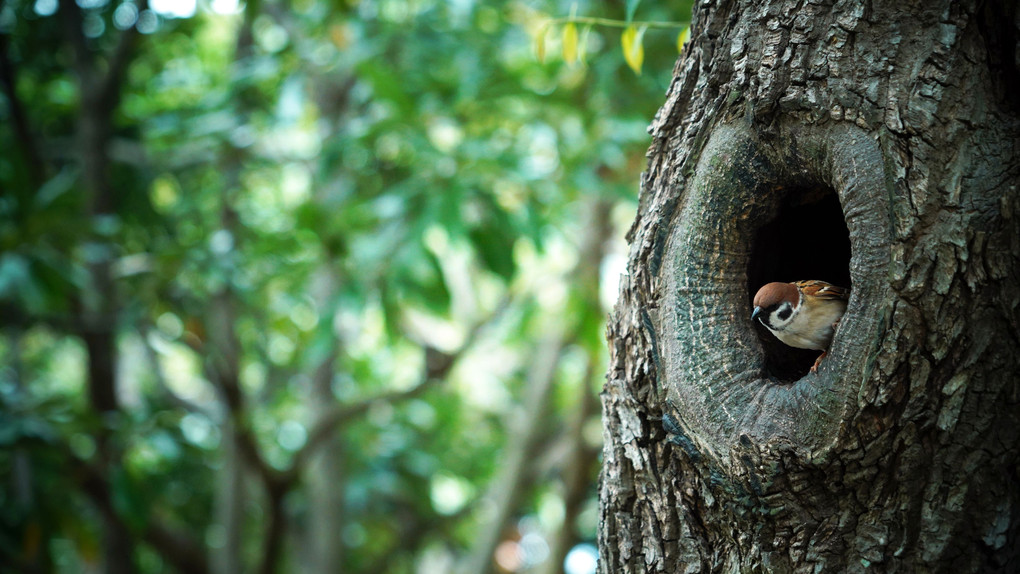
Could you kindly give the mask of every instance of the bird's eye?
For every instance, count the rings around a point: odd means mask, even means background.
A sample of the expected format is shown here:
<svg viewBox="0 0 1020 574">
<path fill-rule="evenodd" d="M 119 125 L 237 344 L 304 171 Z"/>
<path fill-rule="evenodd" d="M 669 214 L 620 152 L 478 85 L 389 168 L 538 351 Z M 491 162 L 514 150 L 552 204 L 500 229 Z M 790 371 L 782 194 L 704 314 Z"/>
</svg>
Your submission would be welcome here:
<svg viewBox="0 0 1020 574">
<path fill-rule="evenodd" d="M 789 305 L 783 305 L 777 315 L 779 319 L 784 321 L 788 319 L 792 313 L 792 310 Z"/>
</svg>

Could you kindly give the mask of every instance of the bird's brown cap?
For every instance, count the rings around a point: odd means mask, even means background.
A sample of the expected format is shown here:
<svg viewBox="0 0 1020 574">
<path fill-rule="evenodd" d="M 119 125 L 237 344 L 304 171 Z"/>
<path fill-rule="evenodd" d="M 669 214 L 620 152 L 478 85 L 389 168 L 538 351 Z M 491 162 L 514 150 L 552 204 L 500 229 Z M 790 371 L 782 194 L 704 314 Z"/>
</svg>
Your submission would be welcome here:
<svg viewBox="0 0 1020 574">
<path fill-rule="evenodd" d="M 776 282 L 772 282 L 761 287 L 756 294 L 753 301 L 753 306 L 765 309 L 777 305 L 785 301 L 789 302 L 793 305 L 797 304 L 799 300 L 799 292 L 795 284 L 791 283 Z"/>
</svg>

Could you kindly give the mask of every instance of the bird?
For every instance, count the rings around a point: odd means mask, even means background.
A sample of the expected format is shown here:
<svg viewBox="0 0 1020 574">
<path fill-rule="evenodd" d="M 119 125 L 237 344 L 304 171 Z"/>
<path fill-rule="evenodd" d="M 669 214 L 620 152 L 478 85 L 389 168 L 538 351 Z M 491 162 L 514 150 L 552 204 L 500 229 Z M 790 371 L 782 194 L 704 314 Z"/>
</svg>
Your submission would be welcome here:
<svg viewBox="0 0 1020 574">
<path fill-rule="evenodd" d="M 838 324 L 846 310 L 850 292 L 849 288 L 840 287 L 820 280 L 805 280 L 791 283 L 771 282 L 761 287 L 753 298 L 752 320 L 757 319 L 784 344 L 797 348 L 823 351 L 809 371 L 816 372 L 821 361 L 826 355 Z"/>
</svg>

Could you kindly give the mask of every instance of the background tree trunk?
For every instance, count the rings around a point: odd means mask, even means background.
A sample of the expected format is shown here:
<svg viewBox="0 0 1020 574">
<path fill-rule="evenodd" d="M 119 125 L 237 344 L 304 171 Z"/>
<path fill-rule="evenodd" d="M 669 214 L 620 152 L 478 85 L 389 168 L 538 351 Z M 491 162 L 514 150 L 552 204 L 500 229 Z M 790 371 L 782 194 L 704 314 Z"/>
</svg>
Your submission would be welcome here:
<svg viewBox="0 0 1020 574">
<path fill-rule="evenodd" d="M 612 357 L 603 399 L 606 440 L 601 488 L 600 567 L 603 572 L 851 572 L 877 567 L 886 572 L 1016 572 L 1020 567 L 1020 408 L 1020 272 L 1016 182 L 1020 179 L 1016 2 L 957 2 L 891 3 L 733 0 L 698 4 L 693 15 L 692 38 L 678 63 L 666 102 L 656 117 L 637 219 L 631 231 L 632 257 L 609 333 Z M 766 281 L 819 279 L 853 286 L 849 308 L 818 374 L 806 372 L 815 355 L 791 353 L 750 320 L 750 298 Z"/>
</svg>

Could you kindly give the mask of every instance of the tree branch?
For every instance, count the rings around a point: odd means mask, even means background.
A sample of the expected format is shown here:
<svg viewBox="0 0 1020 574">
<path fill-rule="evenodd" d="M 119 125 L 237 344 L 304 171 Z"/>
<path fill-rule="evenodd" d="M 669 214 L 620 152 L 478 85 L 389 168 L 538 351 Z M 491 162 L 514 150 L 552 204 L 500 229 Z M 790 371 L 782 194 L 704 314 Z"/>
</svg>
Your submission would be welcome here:
<svg viewBox="0 0 1020 574">
<path fill-rule="evenodd" d="M 436 385 L 441 379 L 437 378 L 424 377 L 419 383 L 410 389 L 386 392 L 370 398 L 364 399 L 352 404 L 338 405 L 329 412 L 321 417 L 309 433 L 308 438 L 304 446 L 295 453 L 287 473 L 287 477 L 297 477 L 309 459 L 315 452 L 336 430 L 347 422 L 369 410 L 372 405 L 383 403 L 396 403 L 412 399 L 421 395 L 430 388 Z"/>
<path fill-rule="evenodd" d="M 526 486 L 526 470 L 534 456 L 546 430 L 544 422 L 550 407 L 549 398 L 554 386 L 556 371 L 566 340 L 563 332 L 552 332 L 544 340 L 536 342 L 535 357 L 527 377 L 526 396 L 524 400 L 523 416 L 510 425 L 509 442 L 504 449 L 504 461 L 495 479 L 490 483 L 485 499 L 493 504 L 496 514 L 477 535 L 469 554 L 463 559 L 458 571 L 464 574 L 484 574 L 492 571 L 492 557 L 498 545 L 505 526 L 514 512 Z"/>
<path fill-rule="evenodd" d="M 131 26 L 121 32 L 117 45 L 108 59 L 107 72 L 99 84 L 97 98 L 107 106 L 109 111 L 116 109 L 121 97 L 123 84 L 126 73 L 135 53 L 135 47 L 139 34 L 136 26 Z M 139 0 L 137 7 L 138 13 L 144 12 L 148 7 L 148 0 Z"/>
<path fill-rule="evenodd" d="M 64 23 L 66 39 L 73 50 L 76 72 L 83 87 L 83 100 L 92 102 L 108 113 L 113 111 L 119 103 L 126 72 L 135 54 L 135 45 L 139 34 L 137 27 L 133 26 L 122 31 L 115 47 L 107 59 L 106 73 L 99 78 L 94 55 L 83 32 L 83 20 L 82 11 L 75 0 L 60 0 L 60 10 Z M 148 0 L 140 0 L 137 6 L 139 13 L 148 8 Z"/>
<path fill-rule="evenodd" d="M 550 546 L 550 557 L 545 563 L 543 574 L 562 574 L 564 570 L 564 561 L 571 548 L 578 542 L 575 523 L 592 486 L 591 477 L 598 460 L 599 448 L 588 444 L 584 435 L 587 422 L 598 414 L 599 402 L 590 385 L 597 375 L 596 371 L 598 362 L 590 355 L 583 382 L 584 387 L 565 436 L 569 451 L 568 455 L 563 462 L 560 473 L 563 485 L 564 515 L 562 524 L 558 531 L 553 534 Z"/>
<path fill-rule="evenodd" d="M 493 556 L 505 527 L 533 479 L 530 469 L 548 428 L 549 398 L 554 388 L 557 368 L 564 348 L 574 340 L 588 324 L 585 317 L 579 317 L 572 325 L 561 326 L 537 344 L 536 356 L 528 373 L 526 395 L 523 400 L 523 416 L 511 425 L 510 441 L 505 448 L 504 462 L 497 476 L 489 486 L 485 499 L 495 504 L 495 515 L 477 536 L 470 552 L 461 562 L 457 571 L 467 574 L 492 572 Z M 605 254 L 605 242 L 611 230 L 609 218 L 612 203 L 604 198 L 591 202 L 586 230 L 581 240 L 579 260 L 570 274 L 572 283 L 581 286 L 579 295 L 585 303 L 584 308 L 600 309 L 598 297 L 599 273 L 600 264 Z"/>
<path fill-rule="evenodd" d="M 268 503 L 268 512 L 267 525 L 263 533 L 262 554 L 262 559 L 258 570 L 259 574 L 272 574 L 276 569 L 284 536 L 285 526 L 285 516 L 283 510 L 283 499 L 290 488 L 290 484 L 282 485 L 267 489 Z"/>
<path fill-rule="evenodd" d="M 0 34 L 0 84 L 7 99 L 12 123 L 16 137 L 20 143 L 19 147 L 27 165 L 28 171 L 33 185 L 37 187 L 43 183 L 45 176 L 45 165 L 39 152 L 33 132 L 29 125 L 29 120 L 21 100 L 17 93 L 17 78 L 16 69 L 9 57 L 9 50 L 10 34 Z"/>
<path fill-rule="evenodd" d="M 63 315 L 47 314 L 48 315 L 30 313 L 21 307 L 9 304 L 0 304 L 0 316 L 2 320 L 3 328 L 28 329 L 35 326 L 44 325 L 62 333 L 76 333 L 81 331 L 84 327 L 80 317 L 72 314 Z"/>
<path fill-rule="evenodd" d="M 208 559 L 203 545 L 185 530 L 171 527 L 151 516 L 143 533 L 143 539 L 165 560 L 182 573 L 193 574 L 205 574 L 209 573 Z"/>
<path fill-rule="evenodd" d="M 342 425 L 365 412 L 373 405 L 381 403 L 396 403 L 416 398 L 446 379 L 456 363 L 477 339 L 480 331 L 493 322 L 508 308 L 511 300 L 508 295 L 491 314 L 473 325 L 460 348 L 451 354 L 442 353 L 430 347 L 425 347 L 426 361 L 419 383 L 410 389 L 386 392 L 351 404 L 338 404 L 330 411 L 317 420 L 302 448 L 296 452 L 286 473 L 291 479 L 299 474 L 309 459 L 322 444 Z"/>
<path fill-rule="evenodd" d="M 267 462 L 262 453 L 257 441 L 248 424 L 248 418 L 245 413 L 246 403 L 240 386 L 237 366 L 235 360 L 222 358 L 221 363 L 224 359 L 233 366 L 211 366 L 207 364 L 207 374 L 221 396 L 226 407 L 227 415 L 231 421 L 232 436 L 244 461 L 253 468 L 266 489 L 273 489 L 293 481 L 293 477 L 281 472 Z M 223 334 L 214 334 L 214 338 L 223 341 Z"/>
<path fill-rule="evenodd" d="M 60 0 L 59 5 L 60 16 L 63 22 L 66 40 L 70 45 L 73 53 L 74 67 L 80 83 L 84 87 L 83 92 L 91 92 L 93 84 L 95 67 L 94 56 L 89 48 L 83 30 L 83 19 L 81 10 L 75 0 Z"/>
<path fill-rule="evenodd" d="M 153 514 L 149 514 L 145 528 L 142 533 L 144 540 L 165 560 L 182 572 L 198 574 L 208 574 L 207 560 L 203 545 L 186 531 L 169 526 Z M 76 456 L 67 444 L 59 443 L 58 448 L 66 459 L 70 461 L 72 471 L 76 476 L 82 490 L 95 505 L 104 519 L 126 534 L 128 530 L 113 503 L 113 493 L 108 479 L 100 468 L 94 464 Z M 117 561 L 130 562 L 130 555 L 116 556 Z"/>
<path fill-rule="evenodd" d="M 82 28 L 83 14 L 75 0 L 60 0 L 59 9 L 66 39 L 73 53 L 74 68 L 79 82 L 80 106 L 76 130 L 82 186 L 88 199 L 83 217 L 90 218 L 115 213 L 117 208 L 109 174 L 110 160 L 107 147 L 112 129 L 112 115 L 119 102 L 125 69 L 133 54 L 134 31 L 125 32 L 110 64 L 110 69 L 105 76 L 101 75 Z M 105 255 L 88 264 L 90 284 L 82 293 L 79 311 L 82 325 L 79 334 L 87 349 L 88 365 L 87 384 L 90 407 L 98 416 L 120 411 L 118 394 L 116 320 L 119 314 L 115 278 L 112 272 L 112 256 Z M 133 562 L 135 539 L 110 506 L 109 486 L 100 472 L 83 482 L 83 487 L 104 511 L 104 559 L 110 572 L 133 572 L 135 567 Z M 111 442 L 109 429 L 99 427 L 95 433 L 99 461 L 104 467 L 115 468 L 121 464 L 121 453 Z"/>
<path fill-rule="evenodd" d="M 147 325 L 138 325 L 137 330 L 141 339 L 146 360 L 149 364 L 159 391 L 165 398 L 175 406 L 188 412 L 200 414 L 210 419 L 214 418 L 212 413 L 202 406 L 179 395 L 169 386 L 164 369 L 156 351 L 149 339 L 152 332 L 151 327 Z"/>
</svg>

